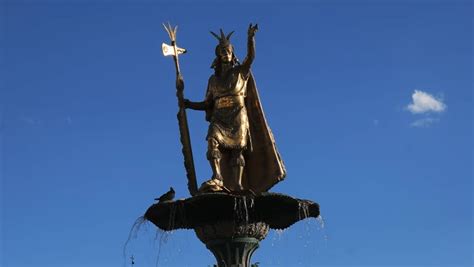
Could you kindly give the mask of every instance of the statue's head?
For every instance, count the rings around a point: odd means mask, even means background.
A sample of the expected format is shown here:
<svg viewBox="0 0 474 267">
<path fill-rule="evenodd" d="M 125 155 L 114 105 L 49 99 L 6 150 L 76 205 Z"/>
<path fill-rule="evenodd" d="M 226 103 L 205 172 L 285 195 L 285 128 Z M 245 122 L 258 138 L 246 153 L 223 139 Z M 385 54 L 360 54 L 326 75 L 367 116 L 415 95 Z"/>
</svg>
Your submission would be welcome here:
<svg viewBox="0 0 474 267">
<path fill-rule="evenodd" d="M 216 46 L 216 55 L 222 63 L 230 63 L 232 60 L 234 56 L 233 51 L 234 50 L 232 45 L 230 44 L 226 45 L 220 45 Z"/>
<path fill-rule="evenodd" d="M 226 35 L 224 33 L 222 29 L 220 29 L 220 36 L 215 33 L 211 31 L 211 33 L 217 40 L 218 38 L 219 44 L 216 46 L 215 51 L 216 58 L 214 61 L 211 67 L 212 68 L 216 68 L 219 64 L 224 63 L 230 63 L 234 66 L 237 62 L 237 60 L 234 54 L 234 49 L 231 43 L 230 42 L 230 37 L 232 36 L 233 32 L 233 31 Z"/>
</svg>

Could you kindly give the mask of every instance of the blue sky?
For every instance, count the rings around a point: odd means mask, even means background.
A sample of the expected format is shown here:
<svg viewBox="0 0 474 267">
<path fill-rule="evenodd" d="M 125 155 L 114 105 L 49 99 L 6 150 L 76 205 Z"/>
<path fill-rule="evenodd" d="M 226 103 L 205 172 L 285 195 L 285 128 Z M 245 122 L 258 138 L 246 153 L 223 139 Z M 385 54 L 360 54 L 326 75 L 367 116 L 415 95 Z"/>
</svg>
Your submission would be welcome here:
<svg viewBox="0 0 474 267">
<path fill-rule="evenodd" d="M 264 266 L 473 266 L 473 158 L 472 1 L 342 1 L 234 3 L 211 1 L 204 3 L 137 1 L 4 1 L 0 2 L 1 50 L 1 162 L 1 227 L 0 266 L 124 266 L 122 250 L 132 224 L 161 193 L 174 185 L 178 198 L 188 197 L 176 118 L 173 60 L 161 56 L 161 43 L 169 40 L 160 23 L 168 21 L 178 25 L 178 44 L 190 51 L 181 58 L 187 98 L 198 100 L 203 99 L 216 43 L 209 30 L 235 30 L 233 41 L 239 59 L 245 56 L 246 28 L 250 22 L 258 23 L 257 55 L 253 68 L 265 111 L 288 171 L 287 179 L 271 190 L 319 202 L 326 225 L 322 230 L 316 221 L 301 222 L 283 233 L 270 233 L 252 259 Z M 160 249 L 158 266 L 208 266 L 215 260 L 190 230 L 156 237 L 153 226 L 145 224 L 126 248 L 126 258 L 134 254 L 137 266 L 155 266 L 159 241 L 168 240 Z M 188 112 L 198 179 L 202 181 L 210 177 L 211 172 L 205 157 L 207 124 L 202 113 Z"/>
</svg>

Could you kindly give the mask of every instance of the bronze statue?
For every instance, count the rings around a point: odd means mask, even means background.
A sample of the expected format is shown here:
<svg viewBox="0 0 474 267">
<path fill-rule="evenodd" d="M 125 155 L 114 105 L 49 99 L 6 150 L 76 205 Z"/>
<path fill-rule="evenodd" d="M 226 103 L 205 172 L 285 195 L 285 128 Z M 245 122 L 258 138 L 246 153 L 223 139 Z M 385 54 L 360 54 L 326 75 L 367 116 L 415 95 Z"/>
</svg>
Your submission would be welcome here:
<svg viewBox="0 0 474 267">
<path fill-rule="evenodd" d="M 317 218 L 320 213 L 318 204 L 308 200 L 299 199 L 279 193 L 265 193 L 274 185 L 285 177 L 286 171 L 275 144 L 273 136 L 264 116 L 254 78 L 251 71 L 251 66 L 255 56 L 255 42 L 254 37 L 258 27 L 251 24 L 248 29 L 248 53 L 241 65 L 234 54 L 234 49 L 230 42 L 231 33 L 227 35 L 220 29 L 220 35 L 210 32 L 219 42 L 215 49 L 215 58 L 211 67 L 215 70 L 209 79 L 205 99 L 201 102 L 192 102 L 184 98 L 184 83 L 179 66 L 179 56 L 187 51 L 177 46 L 176 39 L 177 28 L 168 24 L 165 28 L 171 38 L 171 45 L 162 44 L 164 56 L 173 56 L 176 72 L 176 85 L 179 108 L 178 115 L 180 138 L 188 182 L 188 188 L 192 197 L 173 201 L 174 193 L 173 189 L 159 198 L 159 202 L 149 207 L 144 216 L 148 220 L 164 231 L 179 229 L 194 229 L 197 236 L 215 256 L 219 267 L 230 266 L 249 267 L 253 253 L 271 229 L 284 229 L 303 219 L 311 217 Z M 213 173 L 211 179 L 204 182 L 198 190 L 186 112 L 186 108 L 205 111 L 209 126 L 207 135 L 208 149 L 207 154 Z"/>
<path fill-rule="evenodd" d="M 234 53 L 234 48 L 230 42 L 230 38 L 233 32 L 226 35 L 220 29 L 220 35 L 211 32 L 213 36 L 217 38 L 219 42 L 215 49 L 216 57 L 211 66 L 215 72 L 209 79 L 205 100 L 201 102 L 194 102 L 184 99 L 182 106 L 196 110 L 204 110 L 206 114 L 206 120 L 210 122 L 207 137 L 208 147 L 207 156 L 213 172 L 212 178 L 202 184 L 198 192 L 235 191 L 243 191 L 262 192 L 266 191 L 285 177 L 286 172 L 282 161 L 275 145 L 273 136 L 264 116 L 255 82 L 251 72 L 251 66 L 255 56 L 255 42 L 254 37 L 259 25 L 252 26 L 250 23 L 248 30 L 248 48 L 247 55 L 244 61 L 240 64 Z M 177 88 L 184 88 L 182 76 L 177 75 Z"/>
</svg>

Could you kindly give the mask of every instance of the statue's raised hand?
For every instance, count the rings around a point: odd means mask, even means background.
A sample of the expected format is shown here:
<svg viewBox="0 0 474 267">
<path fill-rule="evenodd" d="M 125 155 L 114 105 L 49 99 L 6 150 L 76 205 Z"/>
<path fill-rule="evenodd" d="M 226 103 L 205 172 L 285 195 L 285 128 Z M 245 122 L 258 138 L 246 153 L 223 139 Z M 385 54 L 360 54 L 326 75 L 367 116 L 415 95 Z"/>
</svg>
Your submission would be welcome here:
<svg viewBox="0 0 474 267">
<path fill-rule="evenodd" d="M 248 37 L 250 37 L 250 38 L 255 36 L 255 34 L 258 30 L 258 24 L 256 24 L 253 26 L 251 22 L 248 29 Z"/>
</svg>

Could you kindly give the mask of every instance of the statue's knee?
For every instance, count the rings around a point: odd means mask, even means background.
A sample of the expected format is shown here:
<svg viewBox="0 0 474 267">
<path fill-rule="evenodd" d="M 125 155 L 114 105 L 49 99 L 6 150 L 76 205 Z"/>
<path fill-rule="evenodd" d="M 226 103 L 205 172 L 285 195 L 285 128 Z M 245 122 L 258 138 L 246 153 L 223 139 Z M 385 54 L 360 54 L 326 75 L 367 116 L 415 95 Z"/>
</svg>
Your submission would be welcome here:
<svg viewBox="0 0 474 267">
<path fill-rule="evenodd" d="M 209 147 L 208 147 L 206 155 L 208 160 L 210 160 L 221 159 L 222 157 L 221 151 L 219 149 L 217 145 L 218 144 L 211 144 L 212 141 L 209 142 Z"/>
<path fill-rule="evenodd" d="M 209 160 L 221 159 L 222 155 L 219 149 L 218 148 L 218 142 L 214 139 L 210 139 L 208 142 L 207 158 Z"/>
<path fill-rule="evenodd" d="M 207 154 L 207 159 L 210 160 L 221 159 L 222 156 L 220 151 L 218 149 L 214 149 L 212 150 L 208 150 L 206 156 Z"/>
</svg>

